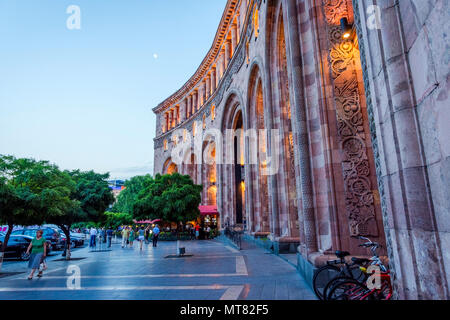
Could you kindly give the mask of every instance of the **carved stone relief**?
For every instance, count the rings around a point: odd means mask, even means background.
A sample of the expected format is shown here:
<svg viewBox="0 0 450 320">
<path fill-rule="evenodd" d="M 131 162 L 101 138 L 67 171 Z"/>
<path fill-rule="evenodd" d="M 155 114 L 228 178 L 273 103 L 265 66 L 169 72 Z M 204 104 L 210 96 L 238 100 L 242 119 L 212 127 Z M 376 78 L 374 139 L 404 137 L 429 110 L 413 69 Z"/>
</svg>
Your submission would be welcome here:
<svg viewBox="0 0 450 320">
<path fill-rule="evenodd" d="M 378 236 L 378 229 L 375 214 L 374 194 L 370 177 L 371 173 L 368 156 L 366 136 L 364 129 L 364 119 L 356 73 L 353 60 L 359 56 L 359 50 L 352 41 L 343 40 L 339 22 L 340 18 L 345 17 L 348 13 L 347 0 L 324 0 L 324 8 L 328 24 L 328 32 L 330 48 L 330 53 L 329 57 L 332 75 L 334 82 L 334 91 L 337 119 L 338 136 L 341 147 L 342 161 L 346 207 L 348 216 L 351 236 Z"/>
</svg>

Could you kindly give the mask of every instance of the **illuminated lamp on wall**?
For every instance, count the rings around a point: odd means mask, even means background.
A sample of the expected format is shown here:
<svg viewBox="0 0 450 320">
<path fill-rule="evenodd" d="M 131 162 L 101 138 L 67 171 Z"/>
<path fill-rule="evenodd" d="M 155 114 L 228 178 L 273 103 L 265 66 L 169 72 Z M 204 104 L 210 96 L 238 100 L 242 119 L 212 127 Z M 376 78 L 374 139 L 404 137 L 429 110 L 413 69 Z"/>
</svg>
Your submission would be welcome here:
<svg viewBox="0 0 450 320">
<path fill-rule="evenodd" d="M 344 40 L 351 40 L 353 37 L 353 28 L 351 24 L 349 24 L 347 18 L 342 18 L 340 21 L 342 36 Z"/>
</svg>

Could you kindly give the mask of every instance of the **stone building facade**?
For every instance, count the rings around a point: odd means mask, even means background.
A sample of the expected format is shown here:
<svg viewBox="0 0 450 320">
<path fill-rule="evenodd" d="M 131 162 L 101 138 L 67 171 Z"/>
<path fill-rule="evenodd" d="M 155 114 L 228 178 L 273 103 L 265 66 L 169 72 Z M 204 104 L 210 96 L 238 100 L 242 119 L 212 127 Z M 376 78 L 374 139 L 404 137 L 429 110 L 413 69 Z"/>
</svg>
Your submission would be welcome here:
<svg viewBox="0 0 450 320">
<path fill-rule="evenodd" d="M 338 249 L 347 250 L 356 255 L 366 254 L 356 236 L 365 236 L 385 245 L 397 297 L 404 299 L 448 299 L 450 280 L 450 148 L 449 57 L 449 1 L 440 0 L 228 0 L 212 47 L 195 73 L 184 86 L 154 109 L 157 116 L 157 129 L 155 141 L 155 173 L 181 173 L 191 175 L 195 182 L 204 186 L 202 200 L 204 205 L 217 205 L 222 227 L 241 224 L 249 237 L 268 237 L 278 252 L 296 250 L 298 257 L 298 268 L 309 279 L 314 268 L 324 263 Z"/>
</svg>

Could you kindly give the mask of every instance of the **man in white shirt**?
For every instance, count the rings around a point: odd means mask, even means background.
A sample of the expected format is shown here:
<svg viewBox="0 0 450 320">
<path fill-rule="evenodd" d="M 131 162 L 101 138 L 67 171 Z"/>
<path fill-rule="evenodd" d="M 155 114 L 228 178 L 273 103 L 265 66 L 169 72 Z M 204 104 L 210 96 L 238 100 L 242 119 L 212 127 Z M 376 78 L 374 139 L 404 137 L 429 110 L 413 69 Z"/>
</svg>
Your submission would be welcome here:
<svg viewBox="0 0 450 320">
<path fill-rule="evenodd" d="M 95 243 L 97 232 L 96 228 L 93 228 L 93 226 L 90 230 L 90 247 L 95 247 L 96 243 Z"/>
</svg>

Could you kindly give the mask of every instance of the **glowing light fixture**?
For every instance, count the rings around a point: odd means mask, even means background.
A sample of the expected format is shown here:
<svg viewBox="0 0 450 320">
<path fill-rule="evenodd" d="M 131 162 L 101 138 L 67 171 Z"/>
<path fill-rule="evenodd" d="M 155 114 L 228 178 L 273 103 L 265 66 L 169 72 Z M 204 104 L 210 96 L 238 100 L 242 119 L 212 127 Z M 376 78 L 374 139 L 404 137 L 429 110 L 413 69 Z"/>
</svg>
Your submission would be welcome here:
<svg viewBox="0 0 450 320">
<path fill-rule="evenodd" d="M 342 18 L 340 21 L 341 26 L 342 36 L 344 40 L 349 40 L 352 38 L 353 34 L 353 30 L 352 25 L 349 24 L 347 18 Z"/>
</svg>

